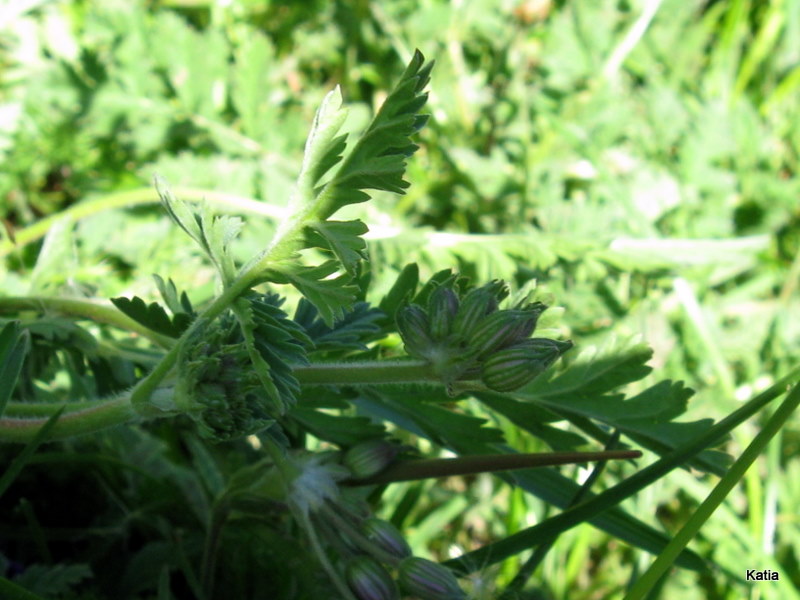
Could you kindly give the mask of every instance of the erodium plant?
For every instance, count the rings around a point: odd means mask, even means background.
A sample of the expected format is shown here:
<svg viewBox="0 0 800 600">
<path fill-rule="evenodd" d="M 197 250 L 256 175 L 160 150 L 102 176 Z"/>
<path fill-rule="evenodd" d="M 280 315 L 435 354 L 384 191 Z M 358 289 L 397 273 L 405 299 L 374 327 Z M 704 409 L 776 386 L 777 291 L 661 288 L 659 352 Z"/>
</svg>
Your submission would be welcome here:
<svg viewBox="0 0 800 600">
<path fill-rule="evenodd" d="M 235 264 L 230 249 L 244 223 L 236 217 L 214 215 L 207 205 L 193 206 L 174 197 L 165 181 L 155 181 L 166 214 L 200 247 L 217 271 L 221 293 L 199 308 L 169 280 L 155 276 L 164 303 L 115 297 L 110 305 L 83 298 L 0 298 L 0 311 L 18 313 L 18 319 L 6 322 L 0 337 L 0 441 L 28 444 L 0 482 L 2 494 L 40 443 L 100 432 L 114 426 L 173 420 L 185 434 L 220 444 L 249 443 L 256 456 L 213 487 L 197 578 L 186 575 L 195 597 L 213 598 L 225 531 L 232 514 L 277 511 L 290 517 L 296 528 L 282 524 L 283 534 L 304 540 L 337 599 L 398 599 L 402 594 L 433 600 L 467 597 L 457 579 L 536 546 L 539 551 L 523 566 L 506 595 L 513 598 L 557 534 L 586 520 L 633 545 L 658 553 L 669 539 L 614 505 L 683 463 L 714 473 L 725 469 L 718 454 L 703 452 L 726 432 L 703 423 L 673 423 L 691 393 L 679 383 L 661 382 L 628 399 L 618 388 L 647 375 L 648 347 L 621 341 L 583 354 L 558 374 L 549 368 L 572 347 L 572 342 L 533 336 L 546 306 L 524 290 L 513 295 L 503 281 L 472 282 L 446 268 L 421 283 L 417 264 L 406 265 L 380 303 L 365 301 L 370 271 L 362 221 L 331 219 L 342 207 L 369 200 L 368 189 L 404 194 L 405 161 L 418 149 L 410 138 L 426 124 L 424 89 L 432 67 L 418 51 L 366 130 L 352 145 L 341 131 L 346 114 L 338 87 L 326 96 L 314 119 L 301 170 L 284 219 L 263 249 L 244 264 Z M 442 565 L 413 555 L 400 530 L 372 514 L 381 494 L 392 482 L 495 471 L 508 482 L 568 511 Z M 618 448 L 622 434 L 665 457 L 641 474 L 592 497 L 588 491 L 607 459 L 639 457 L 639 452 Z M 471 397 L 559 451 L 545 455 L 517 454 L 497 431 L 453 404 Z M 425 438 L 457 455 L 448 459 L 414 457 L 415 447 L 392 439 L 385 423 L 393 423 L 406 440 Z M 529 467 L 601 460 L 592 477 L 581 486 L 557 471 Z M 58 371 L 72 382 L 69 399 L 44 389 Z M 673 558 L 682 567 L 699 570 L 706 566 L 697 555 L 684 549 Z M 292 286 L 301 296 L 292 317 L 284 310 L 283 286 Z M 113 329 L 127 332 L 136 343 L 123 343 L 95 332 Z M 575 452 L 590 439 L 602 443 L 606 451 Z M 406 354 L 388 342 L 400 335 Z M 552 426 L 557 421 L 572 423 L 573 432 Z M 77 322 L 92 321 L 94 333 Z M 309 435 L 321 442 L 309 450 Z M 196 429 L 184 427 L 187 416 Z"/>
</svg>

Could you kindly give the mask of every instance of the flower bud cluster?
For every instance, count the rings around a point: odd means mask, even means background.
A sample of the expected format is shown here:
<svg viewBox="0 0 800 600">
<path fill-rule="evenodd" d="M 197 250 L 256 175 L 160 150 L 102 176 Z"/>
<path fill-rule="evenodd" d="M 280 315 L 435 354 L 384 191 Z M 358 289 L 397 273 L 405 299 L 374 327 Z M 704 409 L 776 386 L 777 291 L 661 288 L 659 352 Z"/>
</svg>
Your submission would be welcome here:
<svg viewBox="0 0 800 600">
<path fill-rule="evenodd" d="M 181 359 L 181 377 L 176 388 L 176 401 L 197 424 L 201 435 L 215 441 L 223 441 L 236 438 L 262 430 L 272 422 L 268 411 L 269 399 L 256 373 L 252 368 L 248 351 L 237 335 L 235 324 L 231 318 L 223 318 L 203 332 L 203 338 L 196 343 L 189 344 Z"/>
<path fill-rule="evenodd" d="M 397 312 L 397 324 L 407 352 L 430 363 L 435 373 L 447 384 L 457 380 L 480 378 L 488 388 L 504 392 L 519 389 L 547 369 L 559 356 L 573 346 L 571 342 L 529 337 L 534 332 L 539 317 L 548 307 L 539 302 L 521 304 L 509 309 L 499 309 L 498 304 L 508 293 L 505 284 L 499 280 L 473 289 L 460 298 L 448 284 L 439 285 L 429 296 L 426 309 L 417 304 L 409 304 Z"/>
<path fill-rule="evenodd" d="M 294 512 L 302 513 L 306 522 L 322 535 L 329 547 L 335 549 L 342 560 L 343 582 L 357 600 L 400 600 L 402 594 L 425 600 L 441 600 L 466 598 L 454 575 L 446 568 L 433 562 L 414 557 L 410 546 L 395 526 L 374 516 L 362 496 L 356 493 L 353 488 L 341 487 L 339 482 L 352 476 L 368 477 L 384 469 L 405 448 L 380 437 L 359 443 L 340 455 L 334 452 L 320 453 L 301 453 L 288 456 L 287 465 L 293 476 L 286 487 L 287 499 Z"/>
<path fill-rule="evenodd" d="M 396 567 L 397 578 L 396 582 L 388 569 L 373 558 L 366 556 L 358 556 L 351 560 L 346 569 L 346 577 L 348 585 L 358 600 L 400 600 L 400 592 L 421 600 L 462 600 L 467 596 L 460 587 L 456 578 L 450 570 L 435 562 L 409 555 L 401 560 Z"/>
</svg>

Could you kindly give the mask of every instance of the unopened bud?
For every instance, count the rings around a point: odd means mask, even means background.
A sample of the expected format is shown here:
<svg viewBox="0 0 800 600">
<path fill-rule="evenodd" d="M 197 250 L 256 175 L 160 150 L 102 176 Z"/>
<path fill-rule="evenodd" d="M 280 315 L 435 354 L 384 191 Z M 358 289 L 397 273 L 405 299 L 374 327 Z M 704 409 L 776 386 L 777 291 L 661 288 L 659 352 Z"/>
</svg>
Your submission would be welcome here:
<svg viewBox="0 0 800 600">
<path fill-rule="evenodd" d="M 351 472 L 354 478 L 361 479 L 370 477 L 384 470 L 396 457 L 400 451 L 400 447 L 382 438 L 378 438 L 360 443 L 352 447 L 345 452 L 342 462 Z"/>
<path fill-rule="evenodd" d="M 400 559 L 404 559 L 412 554 L 411 549 L 407 542 L 400 532 L 389 522 L 376 518 L 370 518 L 363 523 L 361 528 L 363 533 L 367 539 L 379 546 L 385 551 Z"/>
<path fill-rule="evenodd" d="M 400 594 L 396 583 L 386 569 L 373 559 L 365 556 L 354 558 L 347 566 L 345 576 L 349 587 L 359 600 L 399 600 Z"/>
<path fill-rule="evenodd" d="M 463 339 L 469 339 L 480 321 L 487 315 L 497 310 L 497 299 L 504 288 L 502 282 L 497 281 L 469 291 L 464 297 L 460 305 L 453 324 L 452 330 L 462 336 Z"/>
<path fill-rule="evenodd" d="M 419 306 L 415 304 L 411 304 L 399 310 L 397 314 L 397 325 L 405 346 L 406 350 L 410 355 L 424 358 L 433 344 L 430 334 L 430 325 L 428 317 L 423 309 Z"/>
<path fill-rule="evenodd" d="M 400 562 L 398 579 L 402 589 L 410 595 L 417 597 L 421 600 L 460 600 L 467 597 L 459 586 L 456 578 L 450 570 L 432 561 L 416 557 L 409 557 Z"/>
<path fill-rule="evenodd" d="M 454 291 L 448 287 L 439 287 L 431 293 L 428 302 L 428 316 L 430 324 L 430 328 L 429 332 L 432 338 L 437 341 L 445 339 L 450 334 L 453 322 L 457 313 L 459 304 L 458 298 Z"/>
<path fill-rule="evenodd" d="M 526 338 L 532 331 L 539 314 L 520 310 L 503 310 L 491 314 L 483 318 L 478 324 L 468 342 L 470 348 L 479 358 L 491 355 L 496 351 Z"/>
<path fill-rule="evenodd" d="M 542 338 L 533 338 L 518 343 L 510 347 L 498 351 L 483 362 L 481 373 L 481 378 L 485 385 L 491 389 L 502 392 L 513 391 L 525 385 L 547 369 L 558 357 L 572 347 L 572 343 L 568 341 L 564 342 Z"/>
</svg>

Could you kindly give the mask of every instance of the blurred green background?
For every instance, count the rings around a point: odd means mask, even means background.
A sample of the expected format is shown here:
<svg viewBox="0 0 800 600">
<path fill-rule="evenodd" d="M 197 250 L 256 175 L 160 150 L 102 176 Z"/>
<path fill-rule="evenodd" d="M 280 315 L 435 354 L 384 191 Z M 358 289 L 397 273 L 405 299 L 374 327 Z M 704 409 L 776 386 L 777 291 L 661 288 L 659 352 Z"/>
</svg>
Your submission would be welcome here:
<svg viewBox="0 0 800 600">
<path fill-rule="evenodd" d="M 417 47 L 436 63 L 430 88 L 430 123 L 419 136 L 420 150 L 409 163 L 407 196 L 383 195 L 347 210 L 370 225 L 371 298 L 380 298 L 405 263 L 418 261 L 425 275 L 451 266 L 481 282 L 502 277 L 521 285 L 535 279 L 541 296 L 564 308 L 560 326 L 580 347 L 638 334 L 655 349 L 652 380 L 680 379 L 696 390 L 687 417 L 719 419 L 797 363 L 799 334 L 797 285 L 800 272 L 800 129 L 800 0 L 612 0 L 308 1 L 78 1 L 6 0 L 0 3 L 0 213 L 2 217 L 0 284 L 5 295 L 41 294 L 155 297 L 151 272 L 170 277 L 199 304 L 213 293 L 213 273 L 163 215 L 150 181 L 158 172 L 186 199 L 207 198 L 221 210 L 246 215 L 247 227 L 236 252 L 243 261 L 264 246 L 288 197 L 315 110 L 325 93 L 338 84 L 351 108 L 347 129 L 362 129 Z M 782 433 L 698 539 L 695 549 L 740 576 L 743 567 L 776 569 L 782 582 L 744 588 L 722 572 L 715 579 L 675 572 L 663 594 L 691 598 L 800 598 L 800 467 L 794 458 L 800 445 L 796 421 Z M 430 501 L 410 517 L 415 552 L 446 559 L 453 549 L 510 534 L 548 514 L 546 506 L 521 494 L 502 495 L 488 482 L 466 501 L 462 490 L 430 491 Z M 546 598 L 613 598 L 650 556 L 624 548 L 586 525 L 562 537 L 534 579 Z M 715 482 L 677 472 L 625 506 L 632 514 L 674 532 Z M 475 586 L 490 599 L 495 584 L 516 572 L 510 562 Z M 735 456 L 759 428 L 754 422 L 735 434 L 726 449 Z M 512 442 L 514 428 L 501 422 Z"/>
</svg>

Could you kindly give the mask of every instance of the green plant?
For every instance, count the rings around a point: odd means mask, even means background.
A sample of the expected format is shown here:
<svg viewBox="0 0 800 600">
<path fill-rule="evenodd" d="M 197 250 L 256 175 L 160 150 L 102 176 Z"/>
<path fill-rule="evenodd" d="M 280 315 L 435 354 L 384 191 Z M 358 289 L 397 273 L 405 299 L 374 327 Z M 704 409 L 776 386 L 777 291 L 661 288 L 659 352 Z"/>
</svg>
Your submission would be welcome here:
<svg viewBox="0 0 800 600">
<path fill-rule="evenodd" d="M 584 520 L 650 552 L 661 552 L 669 539 L 619 507 L 623 500 L 682 465 L 722 474 L 726 461 L 707 449 L 782 390 L 778 383 L 729 420 L 708 430 L 708 422 L 676 423 L 691 392 L 681 384 L 664 380 L 627 398 L 620 387 L 645 378 L 650 351 L 642 344 L 620 341 L 574 359 L 558 373 L 547 370 L 572 343 L 531 336 L 546 307 L 523 288 L 513 298 L 502 281 L 476 285 L 447 269 L 421 283 L 418 266 L 410 263 L 378 303 L 365 302 L 371 273 L 361 220 L 334 221 L 330 218 L 348 205 L 368 201 L 367 189 L 403 194 L 405 161 L 417 148 L 410 139 L 424 124 L 425 87 L 431 68 L 418 52 L 366 131 L 349 149 L 341 130 L 345 117 L 339 90 L 328 93 L 316 115 L 297 184 L 274 236 L 259 253 L 238 265 L 232 250 L 243 222 L 176 199 L 163 181 L 156 182 L 162 203 L 172 220 L 193 239 L 217 272 L 220 291 L 205 305 L 197 308 L 170 280 L 156 279 L 164 304 L 115 297 L 114 308 L 82 298 L 0 297 L 2 310 L 19 314 L 0 333 L 0 364 L 7 386 L 0 391 L 0 440 L 28 444 L 3 479 L 3 492 L 42 442 L 62 439 L 80 446 L 81 436 L 121 424 L 146 423 L 123 433 L 142 453 L 163 443 L 172 446 L 146 473 L 169 473 L 165 480 L 178 482 L 202 524 L 185 543 L 171 528 L 150 534 L 132 558 L 129 578 L 175 548 L 179 552 L 158 573 L 149 575 L 144 591 L 170 597 L 174 571 L 194 596 L 209 599 L 223 583 L 258 577 L 241 565 L 236 576 L 224 574 L 247 524 L 256 524 L 269 555 L 284 536 L 295 541 L 288 557 L 311 557 L 321 569 L 304 583 L 291 571 L 272 584 L 275 597 L 289 597 L 292 589 L 317 598 L 331 581 L 339 598 L 397 597 L 400 588 L 421 598 L 464 597 L 449 570 L 425 559 L 408 557 L 405 542 L 371 514 L 387 483 L 445 475 L 516 471 L 502 477 L 567 512 L 448 563 L 463 576 L 550 540 Z M 658 463 L 591 498 L 592 478 L 581 486 L 556 471 L 526 471 L 527 467 L 639 456 L 637 452 L 616 451 L 621 434 L 663 456 Z M 489 412 L 507 419 L 560 452 L 544 456 L 516 454 L 497 430 L 451 404 L 478 399 Z M 384 422 L 395 423 L 394 435 L 428 440 L 459 455 L 452 459 L 409 459 L 411 448 L 390 441 Z M 670 557 L 682 567 L 703 571 L 708 565 L 692 551 L 681 550 Z M 286 299 L 273 291 L 290 284 L 300 296 L 292 319 L 282 308 Z M 197 472 L 193 476 L 163 456 L 186 452 Z M 606 453 L 573 452 L 590 439 L 604 444 Z M 525 565 L 507 594 L 517 594 L 533 566 Z M 59 588 L 78 587 L 85 569 Z M 566 420 L 581 434 L 551 425 Z M 164 422 L 175 423 L 175 432 L 158 430 Z M 398 351 L 398 332 L 409 356 Z M 126 468 L 136 464 L 127 448 Z M 309 540 L 311 553 L 298 539 Z M 264 558 L 247 555 L 257 565 Z"/>
</svg>

